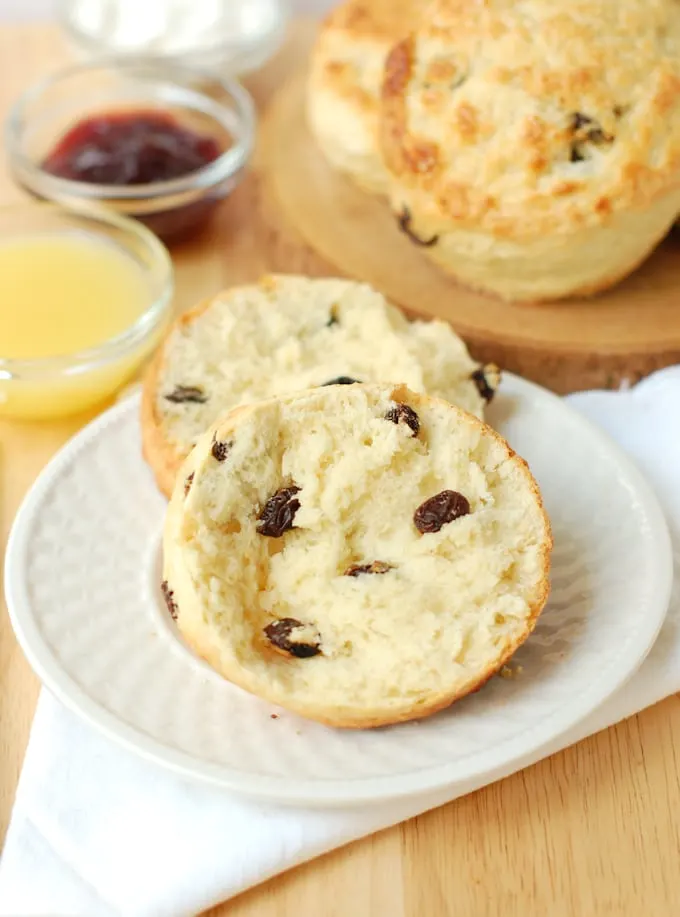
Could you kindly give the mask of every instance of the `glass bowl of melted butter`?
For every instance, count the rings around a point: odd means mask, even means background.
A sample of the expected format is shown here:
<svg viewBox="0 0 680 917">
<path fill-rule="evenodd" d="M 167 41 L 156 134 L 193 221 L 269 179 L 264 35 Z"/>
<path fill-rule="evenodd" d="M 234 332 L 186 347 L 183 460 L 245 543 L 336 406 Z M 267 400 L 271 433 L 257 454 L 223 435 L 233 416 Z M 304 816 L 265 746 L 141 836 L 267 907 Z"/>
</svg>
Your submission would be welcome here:
<svg viewBox="0 0 680 917">
<path fill-rule="evenodd" d="M 43 419 L 79 413 L 105 404 L 138 370 L 165 332 L 172 315 L 173 273 L 170 257 L 161 242 L 141 224 L 102 209 L 67 209 L 51 204 L 33 202 L 0 207 L 0 417 Z"/>
</svg>

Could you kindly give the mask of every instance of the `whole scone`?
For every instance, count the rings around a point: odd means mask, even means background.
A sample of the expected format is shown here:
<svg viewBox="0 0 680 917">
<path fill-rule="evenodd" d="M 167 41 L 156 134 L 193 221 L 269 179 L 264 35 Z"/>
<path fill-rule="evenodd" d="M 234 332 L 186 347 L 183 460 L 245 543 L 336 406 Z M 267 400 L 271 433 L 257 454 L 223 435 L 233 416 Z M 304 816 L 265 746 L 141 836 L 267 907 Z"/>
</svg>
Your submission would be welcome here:
<svg viewBox="0 0 680 917">
<path fill-rule="evenodd" d="M 475 418 L 445 402 L 389 384 L 324 387 L 238 408 L 207 431 L 186 461 L 169 506 L 164 533 L 163 592 L 187 644 L 230 681 L 259 696 L 309 718 L 337 727 L 374 727 L 430 715 L 476 689 L 495 673 L 532 631 L 547 598 L 551 533 L 537 487 L 527 466 L 497 433 Z"/>
<path fill-rule="evenodd" d="M 615 283 L 639 265 L 670 228 L 680 208 L 680 4 L 674 0 L 436 0 L 418 30 L 395 46 L 387 60 L 383 90 L 381 142 L 391 182 L 391 202 L 396 218 L 428 257 L 466 284 L 513 300 L 540 301 L 599 291 Z"/>
<path fill-rule="evenodd" d="M 479 416 L 500 381 L 496 366 L 480 367 L 468 354 L 464 344 L 445 322 L 408 322 L 401 313 L 368 285 L 337 279 L 313 279 L 290 275 L 267 276 L 256 284 L 228 289 L 178 318 L 148 369 L 142 396 L 142 434 L 144 454 L 163 493 L 170 495 L 178 469 L 194 444 L 209 425 L 236 405 L 314 386 L 369 381 L 405 381 L 415 390 L 430 391 Z"/>
<path fill-rule="evenodd" d="M 416 0 L 347 0 L 332 11 L 321 26 L 312 54 L 307 89 L 307 111 L 310 128 L 322 152 L 333 167 L 347 174 L 365 190 L 382 194 L 387 192 L 386 176 L 379 149 L 378 132 L 378 110 L 384 62 L 392 45 L 410 32 L 416 22 L 416 13 L 423 5 Z"/>
</svg>

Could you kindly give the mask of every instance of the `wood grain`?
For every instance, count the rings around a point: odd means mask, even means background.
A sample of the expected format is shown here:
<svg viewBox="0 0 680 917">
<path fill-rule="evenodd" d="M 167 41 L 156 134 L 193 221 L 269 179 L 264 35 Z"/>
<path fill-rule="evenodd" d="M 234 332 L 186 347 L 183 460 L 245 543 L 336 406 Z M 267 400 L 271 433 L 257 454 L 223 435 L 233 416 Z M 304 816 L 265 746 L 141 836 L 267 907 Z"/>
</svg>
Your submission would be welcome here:
<svg viewBox="0 0 680 917">
<path fill-rule="evenodd" d="M 535 305 L 513 304 L 466 289 L 438 269 L 399 231 L 387 201 L 362 191 L 330 167 L 310 137 L 304 113 L 304 67 L 300 63 L 291 79 L 278 91 L 264 117 L 257 163 L 261 176 L 260 213 L 272 236 L 280 241 L 272 252 L 275 268 L 355 277 L 369 282 L 412 314 L 441 317 L 453 325 L 479 360 L 495 363 L 561 393 L 586 388 L 612 386 L 623 380 L 634 381 L 658 368 L 680 361 L 680 311 L 677 307 L 677 290 L 680 279 L 680 234 L 673 233 L 645 264 L 626 281 L 595 297 Z"/>
<path fill-rule="evenodd" d="M 480 792 L 298 868 L 211 911 L 212 917 L 416 917 L 657 917 L 676 917 L 680 898 L 680 701 L 676 696 L 607 731 Z M 270 266 L 274 250 L 280 253 L 281 240 L 265 233 L 252 219 L 258 187 L 252 179 L 228 202 L 211 228 L 199 239 L 174 251 L 178 285 L 178 310 L 224 285 L 256 277 Z M 0 609 L 0 837 L 4 837 L 38 691 L 37 684 L 13 638 L 4 605 Z M 0 544 L 4 547 L 10 524 L 20 500 L 45 462 L 87 418 L 44 424 L 0 423 Z M 35 25 L 0 27 L 0 117 L 24 85 L 66 58 L 53 28 Z M 250 85 L 262 105 L 291 62 L 300 58 L 293 42 L 287 53 Z M 0 203 L 21 198 L 5 173 L 0 169 Z M 299 28 L 294 37 L 304 44 L 304 32 Z"/>
</svg>

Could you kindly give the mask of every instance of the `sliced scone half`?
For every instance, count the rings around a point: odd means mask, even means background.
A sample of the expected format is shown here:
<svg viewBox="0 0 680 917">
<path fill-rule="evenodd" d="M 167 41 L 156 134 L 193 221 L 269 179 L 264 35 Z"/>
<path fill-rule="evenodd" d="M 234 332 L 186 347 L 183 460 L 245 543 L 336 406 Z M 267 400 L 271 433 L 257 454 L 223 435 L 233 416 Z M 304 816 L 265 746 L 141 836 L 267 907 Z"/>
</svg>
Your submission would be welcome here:
<svg viewBox="0 0 680 917">
<path fill-rule="evenodd" d="M 259 283 L 227 289 L 178 318 L 152 362 L 145 381 L 142 405 L 143 450 L 162 492 L 171 494 L 177 471 L 199 436 L 219 417 L 241 404 L 316 386 L 371 381 L 404 382 L 417 391 L 426 391 L 444 398 L 481 417 L 499 382 L 499 371 L 493 366 L 482 367 L 470 357 L 464 344 L 449 325 L 441 321 L 407 321 L 402 313 L 369 285 L 340 279 L 313 279 L 289 274 L 264 277 Z"/>
<path fill-rule="evenodd" d="M 384 383 L 328 386 L 238 408 L 202 436 L 184 466 L 169 506 L 164 536 L 164 590 L 185 641 L 224 677 L 250 692 L 308 718 L 337 727 L 379 727 L 432 714 L 479 687 L 503 665 L 533 629 L 547 598 L 551 532 L 538 489 L 526 464 L 491 427 L 444 401 Z"/>
</svg>

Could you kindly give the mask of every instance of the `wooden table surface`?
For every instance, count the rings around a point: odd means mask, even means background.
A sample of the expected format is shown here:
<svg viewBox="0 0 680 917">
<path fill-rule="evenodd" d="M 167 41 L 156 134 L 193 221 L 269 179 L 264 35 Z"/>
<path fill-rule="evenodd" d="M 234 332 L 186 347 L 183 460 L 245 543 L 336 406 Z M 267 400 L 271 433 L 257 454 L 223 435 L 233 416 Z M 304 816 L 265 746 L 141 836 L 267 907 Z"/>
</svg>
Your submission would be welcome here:
<svg viewBox="0 0 680 917">
<path fill-rule="evenodd" d="M 233 917 L 442 917 L 544 917 L 612 915 L 619 917 L 674 917 L 680 912 L 680 705 L 677 695 L 609 730 L 486 789 L 284 874 L 210 912 Z M 201 239 L 174 251 L 178 284 L 177 306 L 183 308 L 224 285 L 256 276 L 268 267 L 257 250 L 256 231 L 249 220 L 251 192 L 245 184 L 223 209 L 218 221 Z M 39 687 L 14 640 L 4 604 L 0 604 L 0 839 L 4 838 Z M 17 505 L 46 461 L 88 417 L 40 424 L 0 422 L 0 545 L 4 546 Z M 0 118 L 26 84 L 69 58 L 52 26 L 32 24 L 0 26 Z M 286 53 L 248 85 L 262 105 L 286 69 Z M 22 199 L 0 164 L 0 204 Z"/>
</svg>

